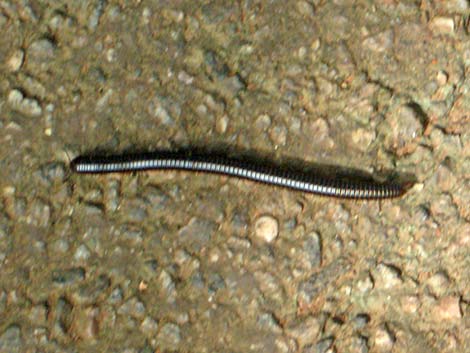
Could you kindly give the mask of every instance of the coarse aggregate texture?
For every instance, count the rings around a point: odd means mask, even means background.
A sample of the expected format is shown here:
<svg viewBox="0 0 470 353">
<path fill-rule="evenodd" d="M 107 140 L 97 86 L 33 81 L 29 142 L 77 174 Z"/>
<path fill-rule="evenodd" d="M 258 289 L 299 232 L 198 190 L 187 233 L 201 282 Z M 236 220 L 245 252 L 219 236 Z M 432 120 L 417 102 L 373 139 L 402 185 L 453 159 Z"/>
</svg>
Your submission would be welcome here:
<svg viewBox="0 0 470 353">
<path fill-rule="evenodd" d="M 464 352 L 470 345 L 470 6 L 468 1 L 246 0 L 74 1 L 2 0 L 0 10 L 0 352 L 311 352 Z M 416 184 L 403 198 L 381 202 L 330 199 L 219 176 L 178 172 L 153 172 L 88 176 L 70 174 L 69 160 L 82 153 L 186 148 L 191 147 L 251 153 L 280 162 L 291 159 L 358 169 L 380 175 L 392 171 L 416 176 Z"/>
</svg>

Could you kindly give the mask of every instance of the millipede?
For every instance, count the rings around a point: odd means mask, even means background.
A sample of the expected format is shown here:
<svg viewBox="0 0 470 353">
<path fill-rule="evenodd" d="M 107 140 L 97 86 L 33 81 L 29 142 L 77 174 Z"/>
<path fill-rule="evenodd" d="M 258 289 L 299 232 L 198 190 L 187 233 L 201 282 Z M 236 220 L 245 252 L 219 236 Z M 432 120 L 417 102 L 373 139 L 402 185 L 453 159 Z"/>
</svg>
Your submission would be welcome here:
<svg viewBox="0 0 470 353">
<path fill-rule="evenodd" d="M 401 196 L 409 189 L 409 184 L 393 182 L 380 182 L 373 180 L 358 180 L 351 178 L 328 177 L 317 173 L 295 170 L 222 156 L 205 153 L 171 152 L 155 152 L 149 153 L 97 156 L 80 156 L 71 161 L 70 167 L 73 172 L 83 174 L 96 174 L 153 170 L 180 170 L 209 173 L 235 177 L 309 193 L 332 197 L 352 199 L 387 199 Z"/>
</svg>

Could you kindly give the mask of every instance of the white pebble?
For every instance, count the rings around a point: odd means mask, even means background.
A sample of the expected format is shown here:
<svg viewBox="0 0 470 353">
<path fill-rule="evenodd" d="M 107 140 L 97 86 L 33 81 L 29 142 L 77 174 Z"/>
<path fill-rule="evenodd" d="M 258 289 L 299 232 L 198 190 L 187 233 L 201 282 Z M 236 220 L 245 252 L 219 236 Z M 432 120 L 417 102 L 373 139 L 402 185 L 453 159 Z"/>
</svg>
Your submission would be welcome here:
<svg viewBox="0 0 470 353">
<path fill-rule="evenodd" d="M 380 263 L 376 268 L 373 274 L 376 289 L 388 289 L 396 287 L 401 285 L 403 281 L 402 281 L 399 269 L 393 266 Z"/>
<path fill-rule="evenodd" d="M 225 113 L 224 115 L 217 119 L 216 121 L 216 125 L 215 127 L 217 132 L 221 134 L 225 133 L 227 130 L 229 119 L 227 115 Z"/>
<path fill-rule="evenodd" d="M 426 282 L 428 288 L 434 296 L 440 297 L 441 296 L 445 293 L 449 285 L 449 277 L 443 272 L 439 272 L 430 277 Z"/>
<path fill-rule="evenodd" d="M 74 257 L 75 260 L 80 261 L 85 261 L 89 258 L 91 254 L 87 247 L 83 244 L 79 246 L 75 252 Z"/>
<path fill-rule="evenodd" d="M 462 316 L 462 313 L 460 307 L 460 298 L 456 296 L 449 296 L 440 299 L 433 308 L 431 317 L 436 321 L 450 321 L 459 322 Z"/>
<path fill-rule="evenodd" d="M 262 216 L 257 219 L 255 223 L 255 229 L 254 229 L 256 237 L 261 239 L 268 243 L 272 242 L 279 234 L 279 226 L 278 222 L 274 217 L 266 215 L 267 216 Z"/>
<path fill-rule="evenodd" d="M 378 34 L 372 37 L 367 38 L 363 42 L 363 46 L 367 49 L 377 53 L 381 53 L 386 51 L 392 47 L 393 43 L 393 32 L 391 31 L 386 31 Z"/>
<path fill-rule="evenodd" d="M 469 8 L 469 5 L 468 0 L 449 0 L 445 1 L 442 1 L 436 2 L 437 8 L 438 11 L 442 11 L 442 13 L 453 13 L 466 14 Z"/>
<path fill-rule="evenodd" d="M 37 100 L 33 99 L 25 98 L 22 93 L 22 92 L 16 89 L 12 89 L 8 96 L 8 102 L 13 109 L 23 114 L 35 117 L 36 116 L 40 116 L 42 113 L 42 109 Z"/>
<path fill-rule="evenodd" d="M 437 35 L 450 35 L 454 34 L 455 24 L 454 25 L 454 20 L 450 17 L 436 17 L 431 20 L 431 21 L 429 25 L 432 32 Z"/>
<path fill-rule="evenodd" d="M 25 55 L 23 50 L 19 49 L 16 49 L 11 55 L 7 61 L 7 65 L 8 69 L 12 72 L 16 72 L 20 69 L 23 64 Z"/>
<path fill-rule="evenodd" d="M 12 107 L 19 106 L 22 101 L 24 97 L 22 93 L 18 90 L 14 89 L 12 90 L 11 90 L 8 96 L 8 101 L 9 103 Z"/>
<path fill-rule="evenodd" d="M 178 80 L 183 83 L 187 85 L 189 85 L 193 83 L 194 79 L 194 77 L 190 75 L 186 72 L 184 71 L 180 71 L 178 74 Z"/>
<path fill-rule="evenodd" d="M 157 333 L 158 329 L 158 323 L 151 317 L 147 316 L 142 322 L 140 326 L 140 330 L 145 334 L 152 337 Z"/>
<path fill-rule="evenodd" d="M 386 351 L 390 351 L 393 347 L 395 340 L 395 339 L 392 333 L 385 327 L 378 329 L 375 333 L 374 338 L 374 342 L 377 349 L 377 350 L 381 352 Z"/>
</svg>

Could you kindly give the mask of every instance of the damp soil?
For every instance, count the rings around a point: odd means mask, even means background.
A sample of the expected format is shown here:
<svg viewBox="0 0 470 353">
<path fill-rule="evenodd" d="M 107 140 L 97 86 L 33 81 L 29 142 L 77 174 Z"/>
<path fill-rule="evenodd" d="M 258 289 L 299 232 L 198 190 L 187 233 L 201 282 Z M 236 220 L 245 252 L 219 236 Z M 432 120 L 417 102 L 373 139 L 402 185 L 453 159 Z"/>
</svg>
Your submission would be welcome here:
<svg viewBox="0 0 470 353">
<path fill-rule="evenodd" d="M 465 1 L 248 1 L 96 1 L 0 1 L 0 352 L 333 352 L 461 352 L 469 346 L 470 258 L 470 78 L 469 4 Z M 358 201 L 321 197 L 222 176 L 183 172 L 151 172 L 99 175 L 75 175 L 68 165 L 78 155 L 189 149 L 194 148 L 236 154 L 240 151 L 281 164 L 291 160 L 362 171 L 369 175 L 411 175 L 416 183 L 402 198 L 382 201 Z"/>
</svg>

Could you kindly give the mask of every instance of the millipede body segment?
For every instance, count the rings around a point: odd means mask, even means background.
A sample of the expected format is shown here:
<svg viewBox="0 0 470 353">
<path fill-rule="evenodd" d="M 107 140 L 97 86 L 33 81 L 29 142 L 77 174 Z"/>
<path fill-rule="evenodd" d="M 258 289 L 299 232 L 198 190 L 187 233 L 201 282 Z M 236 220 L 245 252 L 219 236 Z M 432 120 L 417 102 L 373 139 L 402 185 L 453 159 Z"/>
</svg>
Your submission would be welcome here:
<svg viewBox="0 0 470 353">
<path fill-rule="evenodd" d="M 391 182 L 381 183 L 370 180 L 361 181 L 341 178 L 320 176 L 314 173 L 290 170 L 275 166 L 271 166 L 203 153 L 151 153 L 128 155 L 102 156 L 83 156 L 75 158 L 71 163 L 71 168 L 74 172 L 94 174 L 103 173 L 130 172 L 148 170 L 182 170 L 217 174 L 236 177 L 310 193 L 333 197 L 357 199 L 384 199 L 398 197 L 404 194 L 408 188 L 403 185 Z"/>
</svg>

